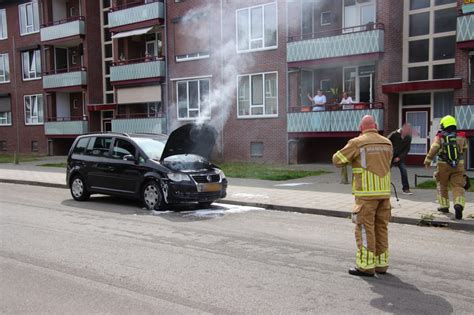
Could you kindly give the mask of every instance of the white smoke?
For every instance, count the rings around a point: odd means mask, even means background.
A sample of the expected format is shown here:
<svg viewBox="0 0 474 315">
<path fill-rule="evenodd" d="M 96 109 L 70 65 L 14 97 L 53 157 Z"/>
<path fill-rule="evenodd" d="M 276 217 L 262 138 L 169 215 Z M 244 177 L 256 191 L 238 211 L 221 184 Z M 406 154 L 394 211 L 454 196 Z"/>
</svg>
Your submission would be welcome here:
<svg viewBox="0 0 474 315">
<path fill-rule="evenodd" d="M 237 45 L 235 37 L 235 23 L 234 19 L 228 19 L 229 12 L 220 12 L 219 2 L 212 2 L 214 3 L 189 10 L 181 19 L 180 23 L 191 23 L 199 27 L 191 33 L 186 34 L 188 39 L 196 42 L 211 39 L 210 50 L 210 60 L 214 65 L 208 70 L 217 69 L 218 75 L 212 77 L 210 87 L 209 96 L 201 102 L 201 109 L 200 116 L 194 121 L 198 124 L 206 123 L 211 125 L 219 131 L 221 130 L 228 119 L 233 110 L 236 111 L 236 107 L 232 106 L 237 103 L 237 77 L 244 69 L 248 69 L 255 63 L 250 54 L 241 54 L 237 53 Z M 180 126 L 180 122 L 174 122 L 171 126 L 171 131 Z M 178 105 L 177 101 L 172 104 L 175 110 Z M 218 15 L 219 19 L 214 19 L 212 15 Z M 209 26 L 209 30 L 205 29 Z M 209 31 L 209 35 L 205 34 Z"/>
</svg>

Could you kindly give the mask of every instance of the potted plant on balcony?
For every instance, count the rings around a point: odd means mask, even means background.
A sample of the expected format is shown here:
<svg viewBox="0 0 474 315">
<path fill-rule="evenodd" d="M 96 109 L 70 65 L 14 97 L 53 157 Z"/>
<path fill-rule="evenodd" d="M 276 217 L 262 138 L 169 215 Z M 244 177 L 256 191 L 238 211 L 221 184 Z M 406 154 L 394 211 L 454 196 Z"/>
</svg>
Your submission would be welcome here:
<svg viewBox="0 0 474 315">
<path fill-rule="evenodd" d="M 340 95 L 340 91 L 338 87 L 333 87 L 329 89 L 328 94 L 330 94 L 331 97 L 327 99 L 329 99 L 330 108 L 333 110 L 335 110 L 339 109 Z"/>
</svg>

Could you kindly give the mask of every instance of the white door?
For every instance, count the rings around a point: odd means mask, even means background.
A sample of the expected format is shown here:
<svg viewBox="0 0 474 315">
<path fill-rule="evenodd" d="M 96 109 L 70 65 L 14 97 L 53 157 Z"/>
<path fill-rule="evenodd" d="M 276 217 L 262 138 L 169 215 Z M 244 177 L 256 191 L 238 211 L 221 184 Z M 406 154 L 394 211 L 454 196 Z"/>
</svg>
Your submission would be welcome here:
<svg viewBox="0 0 474 315">
<path fill-rule="evenodd" d="M 409 154 L 412 155 L 423 155 L 427 154 L 428 150 L 429 126 L 428 128 L 429 120 L 429 110 L 418 109 L 420 110 L 410 110 L 405 111 L 405 122 L 412 124 L 412 141 L 411 148 Z"/>
</svg>

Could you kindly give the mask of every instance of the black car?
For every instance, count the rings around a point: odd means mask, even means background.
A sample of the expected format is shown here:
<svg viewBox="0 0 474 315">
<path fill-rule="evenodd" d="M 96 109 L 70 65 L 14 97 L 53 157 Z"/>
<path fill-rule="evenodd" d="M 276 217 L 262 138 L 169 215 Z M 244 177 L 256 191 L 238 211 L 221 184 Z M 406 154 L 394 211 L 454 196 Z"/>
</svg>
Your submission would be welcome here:
<svg viewBox="0 0 474 315">
<path fill-rule="evenodd" d="M 214 128 L 208 125 L 187 124 L 173 131 L 169 136 L 161 134 L 124 134 L 114 133 L 81 135 L 76 139 L 69 152 L 67 163 L 67 183 L 74 199 L 80 201 L 88 200 L 91 194 L 101 194 L 125 196 L 140 199 L 147 209 L 161 210 L 165 209 L 167 205 L 185 203 L 198 203 L 204 206 L 208 206 L 218 199 L 226 197 L 227 181 L 223 171 L 209 161 L 217 138 L 217 133 Z"/>
</svg>

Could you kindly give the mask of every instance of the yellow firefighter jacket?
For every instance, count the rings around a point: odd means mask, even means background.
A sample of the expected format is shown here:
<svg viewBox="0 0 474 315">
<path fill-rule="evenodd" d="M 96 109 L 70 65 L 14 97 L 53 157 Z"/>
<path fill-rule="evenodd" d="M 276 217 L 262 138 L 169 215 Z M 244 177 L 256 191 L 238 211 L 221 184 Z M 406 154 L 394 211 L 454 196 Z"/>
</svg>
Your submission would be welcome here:
<svg viewBox="0 0 474 315">
<path fill-rule="evenodd" d="M 444 150 L 443 145 L 443 136 L 440 134 L 438 134 L 435 139 L 425 159 L 424 164 L 426 165 L 430 165 L 435 156 L 439 154 L 441 157 Z M 459 165 L 464 163 L 463 157 L 463 153 L 467 151 L 468 146 L 466 136 L 464 132 L 458 132 L 456 139 L 460 156 Z M 441 159 L 438 159 L 438 163 L 447 163 Z"/>
<path fill-rule="evenodd" d="M 393 152 L 391 141 L 380 135 L 375 128 L 364 131 L 361 135 L 350 140 L 344 148 L 336 152 L 333 156 L 333 164 L 337 167 L 341 167 L 348 164 L 352 165 L 353 178 L 352 189 L 353 196 L 360 197 L 378 199 L 382 199 L 389 198 L 391 193 L 391 182 L 390 171 Z"/>
</svg>

